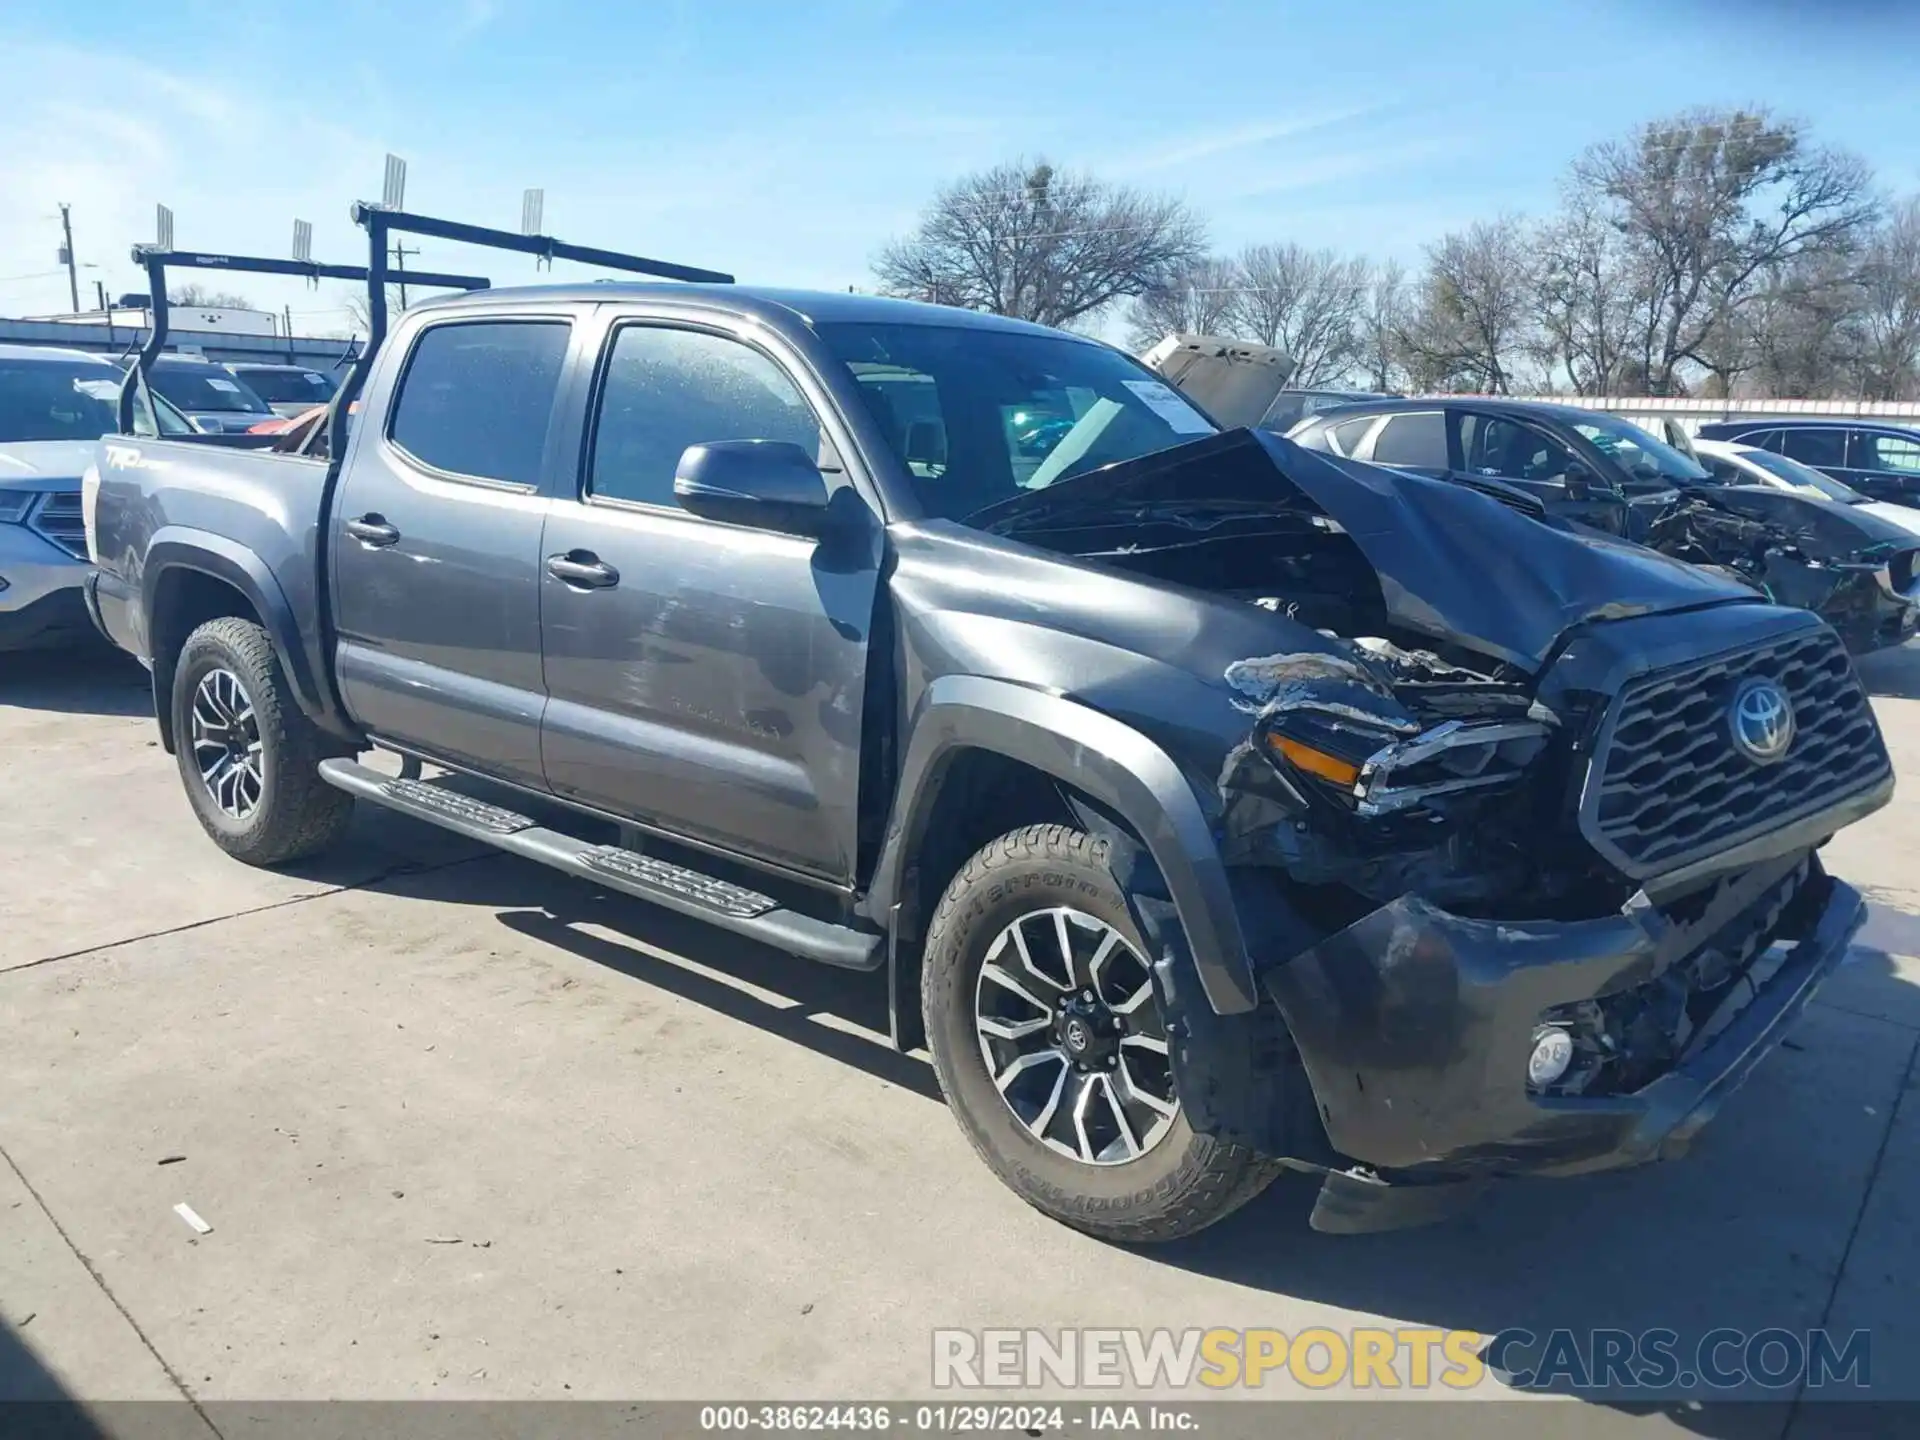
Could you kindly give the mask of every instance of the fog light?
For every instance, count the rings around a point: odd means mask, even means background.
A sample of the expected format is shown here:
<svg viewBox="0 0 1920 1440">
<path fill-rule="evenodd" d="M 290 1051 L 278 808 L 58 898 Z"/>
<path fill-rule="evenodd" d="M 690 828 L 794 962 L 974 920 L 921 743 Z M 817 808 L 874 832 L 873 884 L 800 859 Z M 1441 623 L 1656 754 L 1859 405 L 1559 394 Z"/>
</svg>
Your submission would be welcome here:
<svg viewBox="0 0 1920 1440">
<path fill-rule="evenodd" d="M 1528 1082 L 1535 1088 L 1545 1088 L 1562 1078 L 1570 1067 L 1574 1053 L 1572 1039 L 1566 1030 L 1553 1026 L 1542 1026 L 1534 1031 L 1533 1046 L 1527 1065 Z"/>
</svg>

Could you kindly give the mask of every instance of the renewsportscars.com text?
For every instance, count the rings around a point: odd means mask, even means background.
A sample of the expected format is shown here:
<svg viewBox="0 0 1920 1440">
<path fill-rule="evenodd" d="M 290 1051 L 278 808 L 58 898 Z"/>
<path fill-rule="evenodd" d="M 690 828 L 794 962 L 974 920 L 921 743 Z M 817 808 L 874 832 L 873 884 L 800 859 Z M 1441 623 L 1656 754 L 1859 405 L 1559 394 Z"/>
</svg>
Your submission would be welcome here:
<svg viewBox="0 0 1920 1440">
<path fill-rule="evenodd" d="M 936 1389 L 1213 1389 L 1283 1387 L 1376 1390 L 1470 1389 L 1489 1383 L 1521 1390 L 1728 1389 L 1754 1384 L 1767 1389 L 1847 1387 L 1866 1389 L 1871 1383 L 1870 1334 L 1866 1332 L 1714 1329 L 1690 1341 L 1674 1330 L 1558 1329 L 1540 1333 L 1517 1327 L 1495 1332 L 1415 1327 L 1310 1328 L 1290 1334 L 1277 1329 L 942 1329 L 933 1333 L 931 1381 Z"/>
</svg>

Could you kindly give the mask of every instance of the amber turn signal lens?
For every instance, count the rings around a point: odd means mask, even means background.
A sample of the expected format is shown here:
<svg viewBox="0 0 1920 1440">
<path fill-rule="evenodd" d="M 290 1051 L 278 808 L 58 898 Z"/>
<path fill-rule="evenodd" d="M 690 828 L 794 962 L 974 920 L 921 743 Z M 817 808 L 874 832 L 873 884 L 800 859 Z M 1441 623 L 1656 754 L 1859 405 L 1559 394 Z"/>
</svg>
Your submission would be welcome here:
<svg viewBox="0 0 1920 1440">
<path fill-rule="evenodd" d="M 1339 785 L 1348 786 L 1354 783 L 1360 775 L 1360 767 L 1340 758 L 1313 748 L 1297 740 L 1281 735 L 1271 735 L 1268 739 L 1269 745 L 1283 755 L 1296 767 L 1306 772 Z"/>
</svg>

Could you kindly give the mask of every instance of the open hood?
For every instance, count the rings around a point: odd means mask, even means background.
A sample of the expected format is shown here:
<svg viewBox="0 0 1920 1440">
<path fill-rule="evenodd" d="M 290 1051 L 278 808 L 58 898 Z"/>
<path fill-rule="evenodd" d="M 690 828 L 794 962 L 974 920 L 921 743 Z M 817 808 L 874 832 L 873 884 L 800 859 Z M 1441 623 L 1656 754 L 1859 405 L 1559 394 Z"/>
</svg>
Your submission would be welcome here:
<svg viewBox="0 0 1920 1440">
<path fill-rule="evenodd" d="M 1317 510 L 1345 531 L 1378 575 L 1388 611 L 1397 622 L 1425 634 L 1456 643 L 1536 671 L 1568 629 L 1584 623 L 1761 598 L 1745 585 L 1645 549 L 1527 514 L 1474 489 L 1308 451 L 1272 433 L 1241 428 L 1111 466 L 1015 497 L 969 518 L 971 525 L 1012 538 L 1093 523 L 1108 527 L 1129 516 Z"/>
</svg>

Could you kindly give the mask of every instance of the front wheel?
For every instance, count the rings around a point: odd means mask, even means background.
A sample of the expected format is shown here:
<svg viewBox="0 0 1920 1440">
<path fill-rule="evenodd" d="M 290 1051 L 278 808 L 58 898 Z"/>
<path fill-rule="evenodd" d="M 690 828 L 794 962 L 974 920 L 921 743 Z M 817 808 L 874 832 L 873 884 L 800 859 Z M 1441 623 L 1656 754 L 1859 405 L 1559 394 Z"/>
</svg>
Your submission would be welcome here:
<svg viewBox="0 0 1920 1440">
<path fill-rule="evenodd" d="M 317 854 L 336 840 L 352 816 L 352 798 L 319 779 L 317 764 L 332 749 L 325 737 L 297 705 L 266 632 L 256 623 L 237 617 L 221 617 L 197 627 L 182 647 L 173 676 L 172 707 L 175 752 L 185 789 L 203 829 L 226 853 L 255 866 L 279 864 Z"/>
<path fill-rule="evenodd" d="M 970 859 L 946 890 L 929 931 L 923 966 L 923 1017 L 939 1083 L 964 1132 L 985 1161 L 1023 1199 L 1054 1218 L 1098 1237 L 1121 1242 L 1164 1241 L 1197 1232 L 1240 1207 L 1270 1184 L 1280 1167 L 1244 1147 L 1192 1131 L 1175 1092 L 1168 1037 L 1155 1000 L 1149 964 L 1106 860 L 1106 843 L 1067 826 L 1033 826 L 995 839 Z"/>
</svg>

